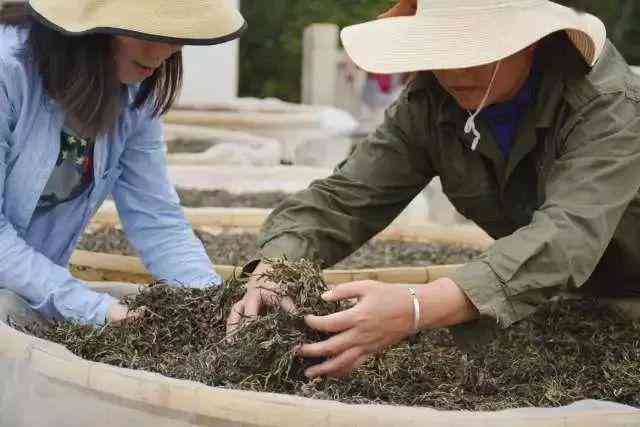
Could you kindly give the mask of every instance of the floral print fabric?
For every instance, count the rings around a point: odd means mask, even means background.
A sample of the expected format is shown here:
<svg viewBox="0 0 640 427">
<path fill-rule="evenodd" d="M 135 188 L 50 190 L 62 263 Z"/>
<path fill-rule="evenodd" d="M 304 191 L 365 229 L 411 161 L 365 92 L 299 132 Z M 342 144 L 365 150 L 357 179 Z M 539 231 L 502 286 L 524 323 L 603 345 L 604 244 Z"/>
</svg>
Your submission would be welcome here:
<svg viewBox="0 0 640 427">
<path fill-rule="evenodd" d="M 38 204 L 38 209 L 47 209 L 76 198 L 87 190 L 93 182 L 93 156 L 94 140 L 79 137 L 67 130 L 61 130 L 60 153 L 56 163 L 56 166 L 47 183 Z"/>
</svg>

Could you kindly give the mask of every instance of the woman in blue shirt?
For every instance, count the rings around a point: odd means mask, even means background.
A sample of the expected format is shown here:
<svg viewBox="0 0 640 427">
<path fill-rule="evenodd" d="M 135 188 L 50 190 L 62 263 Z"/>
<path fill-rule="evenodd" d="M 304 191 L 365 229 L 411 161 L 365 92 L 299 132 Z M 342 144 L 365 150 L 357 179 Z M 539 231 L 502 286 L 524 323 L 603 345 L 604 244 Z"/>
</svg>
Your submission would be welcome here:
<svg viewBox="0 0 640 427">
<path fill-rule="evenodd" d="M 111 296 L 94 292 L 70 274 L 66 266 L 81 234 L 106 197 L 112 193 L 126 234 L 155 278 L 169 283 L 200 287 L 220 284 L 220 279 L 184 216 L 176 193 L 168 178 L 160 116 L 172 106 L 182 80 L 182 45 L 213 45 L 237 38 L 246 26 L 242 16 L 224 0 L 184 1 L 77 0 L 68 3 L 55 0 L 32 0 L 25 4 L 5 9 L 0 20 L 0 260 L 0 321 L 5 321 L 8 315 L 35 315 L 50 319 L 64 319 L 86 324 L 101 324 L 107 321 L 119 321 L 127 316 L 126 308 Z"/>
</svg>

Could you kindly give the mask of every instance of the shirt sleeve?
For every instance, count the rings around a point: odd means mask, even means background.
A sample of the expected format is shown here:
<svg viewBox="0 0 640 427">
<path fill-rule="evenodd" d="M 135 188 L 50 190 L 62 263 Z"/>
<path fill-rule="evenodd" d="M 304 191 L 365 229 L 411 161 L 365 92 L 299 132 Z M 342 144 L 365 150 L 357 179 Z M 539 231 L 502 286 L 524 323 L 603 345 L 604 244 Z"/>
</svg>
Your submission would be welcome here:
<svg viewBox="0 0 640 427">
<path fill-rule="evenodd" d="M 147 116 L 142 117 L 137 129 L 126 142 L 126 146 L 119 163 L 122 173 L 115 185 L 113 193 L 115 201 L 126 235 L 140 254 L 146 267 L 156 279 L 165 281 L 171 284 L 192 287 L 202 287 L 222 284 L 222 279 L 215 271 L 201 243 L 196 237 L 182 210 L 178 196 L 169 178 L 166 160 L 166 151 L 159 119 Z"/>
<path fill-rule="evenodd" d="M 10 149 L 11 134 L 15 115 L 3 79 L 5 75 L 1 66 L 0 68 L 0 95 L 0 260 L 0 287 L 10 290 L 21 296 L 35 309 L 48 318 L 59 320 L 65 319 L 83 324 L 101 324 L 105 322 L 109 306 L 117 300 L 108 295 L 96 293 L 74 278 L 67 269 L 57 265 L 30 246 L 19 236 L 16 230 L 3 213 L 5 200 L 5 182 L 7 171 L 7 160 Z"/>
<path fill-rule="evenodd" d="M 551 168 L 546 184 L 546 202 L 534 214 L 532 222 L 511 235 L 499 240 L 480 258 L 460 268 L 451 278 L 459 285 L 482 314 L 496 318 L 499 324 L 505 327 L 531 314 L 559 290 L 571 290 L 581 287 L 591 276 L 609 244 L 625 211 L 640 189 L 640 106 L 622 94 L 607 94 L 593 100 L 570 118 L 568 126 L 574 128 L 567 137 L 562 152 Z"/>
<path fill-rule="evenodd" d="M 305 258 L 319 262 L 325 266 L 332 265 L 349 255 L 389 224 L 427 184 L 433 176 L 433 171 L 428 163 L 426 150 L 411 138 L 411 128 L 414 123 L 407 100 L 403 97 L 387 110 L 384 123 L 370 136 L 356 146 L 352 154 L 338 166 L 331 177 L 313 182 L 307 189 L 291 197 L 276 208 L 266 221 L 259 242 L 262 257 L 279 257 L 284 255 L 291 259 Z"/>
</svg>

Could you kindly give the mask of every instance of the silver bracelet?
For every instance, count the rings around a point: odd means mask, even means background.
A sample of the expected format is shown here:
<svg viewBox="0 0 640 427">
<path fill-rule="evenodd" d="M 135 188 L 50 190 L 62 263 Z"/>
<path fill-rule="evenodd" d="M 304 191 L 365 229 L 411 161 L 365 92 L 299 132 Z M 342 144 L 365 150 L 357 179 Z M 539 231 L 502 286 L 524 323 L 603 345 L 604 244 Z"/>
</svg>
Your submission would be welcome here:
<svg viewBox="0 0 640 427">
<path fill-rule="evenodd" d="M 419 327 L 421 315 L 420 310 L 420 303 L 417 294 L 416 288 L 411 287 L 407 290 L 413 299 L 414 315 L 414 321 L 412 333 L 416 334 L 419 330 Z"/>
</svg>

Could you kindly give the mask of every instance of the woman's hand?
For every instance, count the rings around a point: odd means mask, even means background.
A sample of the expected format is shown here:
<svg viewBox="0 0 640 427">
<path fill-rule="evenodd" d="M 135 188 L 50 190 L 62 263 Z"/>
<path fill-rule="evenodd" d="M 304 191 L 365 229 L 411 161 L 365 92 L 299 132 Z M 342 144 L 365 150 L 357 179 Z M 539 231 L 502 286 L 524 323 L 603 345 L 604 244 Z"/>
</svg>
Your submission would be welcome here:
<svg viewBox="0 0 640 427">
<path fill-rule="evenodd" d="M 295 311 L 295 305 L 292 299 L 287 296 L 283 296 L 278 293 L 278 285 L 265 279 L 259 277 L 269 269 L 268 264 L 260 263 L 253 273 L 247 285 L 247 290 L 243 298 L 232 307 L 230 314 L 227 320 L 227 334 L 231 334 L 239 328 L 245 319 L 256 318 L 260 313 L 263 306 L 275 306 L 279 305 L 284 310 L 291 312 Z"/>
<path fill-rule="evenodd" d="M 350 309 L 323 317 L 307 316 L 305 320 L 310 327 L 323 332 L 337 334 L 322 342 L 303 345 L 299 351 L 303 357 L 325 357 L 330 358 L 323 363 L 310 368 L 305 372 L 308 377 L 328 376 L 337 377 L 346 376 L 361 365 L 372 355 L 407 338 L 414 330 L 414 310 L 413 297 L 409 294 L 409 285 L 388 284 L 372 281 L 361 281 L 336 286 L 333 290 L 323 294 L 323 300 L 334 301 L 357 298 L 359 302 Z M 417 329 L 423 329 L 451 325 L 471 320 L 479 314 L 460 288 L 451 279 L 440 279 L 426 285 L 415 286 L 420 306 L 421 317 Z"/>
<path fill-rule="evenodd" d="M 108 312 L 107 319 L 109 323 L 116 324 L 121 323 L 126 320 L 132 320 L 141 317 L 144 313 L 145 308 L 143 307 L 136 310 L 130 310 L 129 307 L 118 302 L 111 304 Z"/>
</svg>

